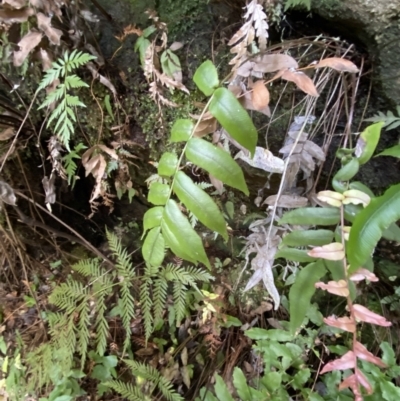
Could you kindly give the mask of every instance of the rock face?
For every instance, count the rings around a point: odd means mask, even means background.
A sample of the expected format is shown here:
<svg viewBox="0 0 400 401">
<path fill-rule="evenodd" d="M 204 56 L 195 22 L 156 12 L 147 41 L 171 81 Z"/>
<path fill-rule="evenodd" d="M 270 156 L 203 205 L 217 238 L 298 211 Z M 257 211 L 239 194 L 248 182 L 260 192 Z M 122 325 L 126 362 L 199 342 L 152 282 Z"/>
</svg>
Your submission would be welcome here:
<svg viewBox="0 0 400 401">
<path fill-rule="evenodd" d="M 374 61 L 374 79 L 376 83 L 375 87 L 380 88 L 383 96 L 393 105 L 400 105 L 400 0 L 312 0 L 312 12 L 329 21 L 348 37 L 357 39 L 365 45 Z"/>
</svg>

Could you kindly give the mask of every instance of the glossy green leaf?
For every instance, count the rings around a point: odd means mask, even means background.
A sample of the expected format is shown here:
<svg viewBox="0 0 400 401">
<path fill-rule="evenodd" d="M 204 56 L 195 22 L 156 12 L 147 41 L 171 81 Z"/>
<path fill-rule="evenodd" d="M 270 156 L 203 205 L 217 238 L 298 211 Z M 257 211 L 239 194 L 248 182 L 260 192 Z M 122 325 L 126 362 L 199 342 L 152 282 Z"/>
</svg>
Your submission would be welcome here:
<svg viewBox="0 0 400 401">
<path fill-rule="evenodd" d="M 199 89 L 207 96 L 211 96 L 216 88 L 219 86 L 218 74 L 216 69 L 212 61 L 208 60 L 200 65 L 193 76 L 193 80 Z"/>
<path fill-rule="evenodd" d="M 215 386 L 215 392 L 219 400 L 220 401 L 234 401 L 234 400 L 229 391 L 222 377 L 217 374 L 215 376 L 216 381 Z"/>
<path fill-rule="evenodd" d="M 207 171 L 216 178 L 228 185 L 241 191 L 248 195 L 249 193 L 242 170 L 227 152 L 200 138 L 192 138 L 188 143 L 185 154 L 188 160 Z"/>
<path fill-rule="evenodd" d="M 332 242 L 334 235 L 333 231 L 327 230 L 322 230 L 296 230 L 291 232 L 287 235 L 283 237 L 282 243 L 288 246 L 298 246 L 296 247 L 305 246 L 319 246 L 328 244 Z"/>
<path fill-rule="evenodd" d="M 233 383 L 241 400 L 244 401 L 253 401 L 252 395 L 250 390 L 245 376 L 241 369 L 237 367 L 234 368 L 233 377 Z"/>
<path fill-rule="evenodd" d="M 384 126 L 384 122 L 378 122 L 367 127 L 360 135 L 359 141 L 361 141 L 363 149 L 361 153 L 358 158 L 360 165 L 364 164 L 369 161 L 373 154 L 379 141 L 382 127 Z"/>
<path fill-rule="evenodd" d="M 400 243 L 400 229 L 396 223 L 392 223 L 387 229 L 383 231 L 382 236 L 384 238 L 391 241 L 395 241 Z"/>
<path fill-rule="evenodd" d="M 170 188 L 169 185 L 160 183 L 159 182 L 155 182 L 151 184 L 148 196 L 148 201 L 154 204 L 155 205 L 165 205 L 166 202 L 168 198 L 170 192 Z"/>
<path fill-rule="evenodd" d="M 180 171 L 176 174 L 173 189 L 180 200 L 196 217 L 199 221 L 212 230 L 222 235 L 224 239 L 228 239 L 228 235 L 225 221 L 218 207 L 209 195 L 192 181 L 184 172 Z"/>
<path fill-rule="evenodd" d="M 190 260 L 200 261 L 209 268 L 211 267 L 203 246 L 201 238 L 192 227 L 186 217 L 182 213 L 174 200 L 169 199 L 164 209 L 163 222 L 169 227 L 170 231 L 176 240 L 173 245 L 179 247 L 180 253 L 189 255 Z M 171 249 L 175 252 L 168 240 L 170 238 L 164 237 Z M 183 257 L 181 256 L 177 254 L 177 256 Z"/>
<path fill-rule="evenodd" d="M 151 228 L 160 226 L 164 208 L 160 206 L 159 206 L 148 209 L 144 215 L 143 220 L 143 229 L 144 233 L 143 236 L 145 234 L 147 230 L 151 229 Z"/>
<path fill-rule="evenodd" d="M 285 213 L 281 219 L 279 220 L 279 224 L 309 225 L 329 225 L 327 226 L 338 224 L 340 220 L 340 210 L 337 208 L 323 208 L 307 207 L 293 210 Z"/>
<path fill-rule="evenodd" d="M 209 106 L 209 110 L 222 126 L 237 142 L 250 151 L 251 155 L 254 156 L 255 148 L 257 144 L 258 134 L 256 129 L 249 115 L 239 102 L 232 92 L 225 88 L 218 88 L 214 93 L 213 97 Z"/>
<path fill-rule="evenodd" d="M 149 232 L 144 242 L 142 249 L 142 254 L 144 259 L 149 265 L 154 266 L 160 266 L 164 260 L 165 252 L 165 243 L 160 227 L 153 227 Z"/>
<path fill-rule="evenodd" d="M 383 156 L 391 156 L 395 157 L 400 158 L 400 144 L 398 145 L 396 145 L 390 148 L 388 148 L 383 151 L 374 157 Z"/>
<path fill-rule="evenodd" d="M 190 137 L 194 128 L 194 125 L 192 121 L 188 119 L 179 119 L 177 120 L 176 120 L 172 127 L 171 132 L 171 142 L 182 142 L 182 141 L 186 142 Z"/>
<path fill-rule="evenodd" d="M 177 168 L 178 164 L 178 159 L 176 155 L 176 154 L 169 152 L 165 152 L 162 156 L 159 162 L 158 167 L 158 174 L 161 176 L 171 177 L 175 172 Z"/>
<path fill-rule="evenodd" d="M 291 287 L 289 293 L 290 317 L 290 331 L 293 335 L 301 325 L 311 304 L 311 299 L 316 290 L 315 285 L 324 275 L 326 273 L 326 269 L 322 260 L 317 261 L 309 264 L 297 273 L 294 284 Z"/>
<path fill-rule="evenodd" d="M 275 259 L 282 258 L 286 259 L 287 260 L 299 262 L 303 263 L 306 262 L 312 262 L 316 260 L 317 259 L 312 257 L 307 254 L 307 250 L 302 250 L 294 248 L 293 248 L 286 247 L 279 250 L 278 251 L 275 255 Z"/>
<path fill-rule="evenodd" d="M 354 177 L 358 173 L 359 167 L 359 160 L 355 158 L 351 158 L 344 166 L 342 166 L 339 170 L 334 176 L 332 181 L 332 185 L 335 191 L 342 193 L 348 190 L 348 181 Z"/>
<path fill-rule="evenodd" d="M 382 196 L 372 199 L 369 205 L 362 210 L 356 217 L 350 232 L 350 236 L 347 245 L 347 250 L 348 260 L 351 266 L 349 272 L 354 272 L 364 263 L 371 254 L 377 243 L 382 236 L 383 231 L 387 229 L 390 225 L 400 219 L 400 183 L 389 188 Z"/>
</svg>

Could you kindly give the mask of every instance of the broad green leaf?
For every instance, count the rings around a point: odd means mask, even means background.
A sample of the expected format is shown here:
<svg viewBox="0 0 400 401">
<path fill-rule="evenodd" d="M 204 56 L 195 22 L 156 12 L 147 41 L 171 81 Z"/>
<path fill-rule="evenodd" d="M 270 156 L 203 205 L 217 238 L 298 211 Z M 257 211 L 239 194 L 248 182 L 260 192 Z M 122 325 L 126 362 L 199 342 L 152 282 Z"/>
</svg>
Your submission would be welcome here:
<svg viewBox="0 0 400 401">
<path fill-rule="evenodd" d="M 255 150 L 257 144 L 258 134 L 252 120 L 245 109 L 241 105 L 232 92 L 225 88 L 218 88 L 214 93 L 210 103 L 209 110 L 227 132 L 240 144 L 250 151 L 253 158 Z"/>
<path fill-rule="evenodd" d="M 264 377 L 263 383 L 265 383 L 269 391 L 273 392 L 277 390 L 281 385 L 282 381 L 282 372 L 267 372 Z"/>
<path fill-rule="evenodd" d="M 340 213 L 339 209 L 335 208 L 322 208 L 309 207 L 305 208 L 301 208 L 290 211 L 285 213 L 281 219 L 279 220 L 279 224 L 309 225 L 329 225 L 327 226 L 338 224 L 340 220 Z"/>
<path fill-rule="evenodd" d="M 312 257 L 307 254 L 307 250 L 302 250 L 294 248 L 285 247 L 285 248 L 280 249 L 275 255 L 275 259 L 282 258 L 286 259 L 287 260 L 299 262 L 312 262 L 316 260 L 316 258 Z"/>
<path fill-rule="evenodd" d="M 306 267 L 302 268 L 296 276 L 294 284 L 291 287 L 289 293 L 290 317 L 290 332 L 294 334 L 301 325 L 311 304 L 311 299 L 316 290 L 315 285 L 324 275 L 326 271 L 324 264 L 322 260 L 318 260 L 317 262 L 308 264 Z"/>
<path fill-rule="evenodd" d="M 292 387 L 295 389 L 302 389 L 302 388 L 311 376 L 311 372 L 310 369 L 306 368 L 299 371 L 293 376 L 293 380 Z"/>
<path fill-rule="evenodd" d="M 216 88 L 219 86 L 218 74 L 216 69 L 213 63 L 209 59 L 200 65 L 193 76 L 193 80 L 199 89 L 207 96 L 211 96 Z"/>
<path fill-rule="evenodd" d="M 188 160 L 209 172 L 210 174 L 224 183 L 242 191 L 247 195 L 249 195 L 249 193 L 242 170 L 239 166 L 226 151 L 218 148 L 205 140 L 198 138 L 191 138 L 188 143 L 185 154 Z"/>
<path fill-rule="evenodd" d="M 160 226 L 162 218 L 164 208 L 160 206 L 159 206 L 148 209 L 144 215 L 143 220 L 143 227 L 144 235 L 146 231 L 154 227 Z"/>
<path fill-rule="evenodd" d="M 383 156 L 391 156 L 395 157 L 400 158 L 400 144 L 386 149 L 374 157 Z"/>
<path fill-rule="evenodd" d="M 360 135 L 357 145 L 361 144 L 361 153 L 358 158 L 360 165 L 364 164 L 369 161 L 373 154 L 375 150 L 380 138 L 381 130 L 384 124 L 383 122 L 378 122 L 367 127 Z"/>
<path fill-rule="evenodd" d="M 260 328 L 251 328 L 245 332 L 245 335 L 251 339 L 256 340 L 267 340 L 285 342 L 293 340 L 293 335 L 289 332 L 284 330 L 278 329 L 270 329 L 268 330 Z"/>
<path fill-rule="evenodd" d="M 334 176 L 332 181 L 332 185 L 335 191 L 342 193 L 348 189 L 348 181 L 354 177 L 358 172 L 360 163 L 358 159 L 352 158 L 343 166 L 339 170 Z"/>
<path fill-rule="evenodd" d="M 383 353 L 382 356 L 382 361 L 390 367 L 392 367 L 396 365 L 396 355 L 392 347 L 388 342 L 385 341 L 380 344 L 380 347 Z"/>
<path fill-rule="evenodd" d="M 144 242 L 142 249 L 142 254 L 144 259 L 149 265 L 154 266 L 160 266 L 164 260 L 165 252 L 165 243 L 160 227 L 153 227 L 149 232 Z"/>
<path fill-rule="evenodd" d="M 393 241 L 400 242 L 400 229 L 397 225 L 396 223 L 392 223 L 387 229 L 383 231 L 382 236 L 384 238 L 388 240 Z"/>
<path fill-rule="evenodd" d="M 196 217 L 199 221 L 212 230 L 217 232 L 222 235 L 226 241 L 228 238 L 225 221 L 220 211 L 215 203 L 209 195 L 192 181 L 186 174 L 180 171 L 176 174 L 173 189 L 179 198 L 184 204 Z"/>
<path fill-rule="evenodd" d="M 209 390 L 204 387 L 200 389 L 200 397 L 198 397 L 194 400 L 197 401 L 219 401 Z"/>
<path fill-rule="evenodd" d="M 151 184 L 150 189 L 148 195 L 148 201 L 154 204 L 155 205 L 165 205 L 166 202 L 169 196 L 170 190 L 170 189 L 169 185 L 160 183 L 159 182 L 155 182 Z"/>
<path fill-rule="evenodd" d="M 178 159 L 176 155 L 176 154 L 169 152 L 165 152 L 162 156 L 159 162 L 158 167 L 158 174 L 161 176 L 171 177 L 175 172 L 177 168 L 178 164 Z"/>
<path fill-rule="evenodd" d="M 333 240 L 334 235 L 333 231 L 320 229 L 321 230 L 296 230 L 283 237 L 282 243 L 289 246 L 298 246 L 296 247 L 305 246 L 319 246 L 323 245 L 328 244 Z"/>
<path fill-rule="evenodd" d="M 187 142 L 190 137 L 194 128 L 194 125 L 192 121 L 188 119 L 179 119 L 177 120 L 176 120 L 172 127 L 171 132 L 171 142 L 183 142 L 181 141 Z"/>
<path fill-rule="evenodd" d="M 347 245 L 347 254 L 350 265 L 349 273 L 356 271 L 367 259 L 371 254 L 377 243 L 382 236 L 383 231 L 387 229 L 390 225 L 400 219 L 400 183 L 389 188 L 382 196 L 372 199 L 369 205 L 362 210 L 356 217 L 350 232 L 350 236 Z"/>
<path fill-rule="evenodd" d="M 166 49 L 162 54 L 160 58 L 160 60 L 163 72 L 168 76 L 169 76 L 174 79 L 174 74 L 175 74 L 181 71 L 181 65 L 178 56 L 169 49 Z"/>
<path fill-rule="evenodd" d="M 383 398 L 387 401 L 396 401 L 400 399 L 400 388 L 396 386 L 391 382 L 387 380 L 383 380 L 379 383 Z"/>
<path fill-rule="evenodd" d="M 229 391 L 222 377 L 217 374 L 215 376 L 216 380 L 215 387 L 215 392 L 219 400 L 220 401 L 234 401 L 234 400 Z"/>
<path fill-rule="evenodd" d="M 238 394 L 242 401 L 253 401 L 252 395 L 249 389 L 246 378 L 244 374 L 240 368 L 236 367 L 234 368 L 233 377 L 233 383 L 236 389 Z"/>
<path fill-rule="evenodd" d="M 209 261 L 206 254 L 200 237 L 192 227 L 186 217 L 182 213 L 174 200 L 170 199 L 167 203 L 164 210 L 163 220 L 170 230 L 176 239 L 178 245 L 182 252 L 189 255 L 191 259 L 190 260 L 200 261 L 209 268 L 211 268 Z M 168 245 L 170 245 L 172 250 L 175 251 L 165 238 Z"/>
</svg>

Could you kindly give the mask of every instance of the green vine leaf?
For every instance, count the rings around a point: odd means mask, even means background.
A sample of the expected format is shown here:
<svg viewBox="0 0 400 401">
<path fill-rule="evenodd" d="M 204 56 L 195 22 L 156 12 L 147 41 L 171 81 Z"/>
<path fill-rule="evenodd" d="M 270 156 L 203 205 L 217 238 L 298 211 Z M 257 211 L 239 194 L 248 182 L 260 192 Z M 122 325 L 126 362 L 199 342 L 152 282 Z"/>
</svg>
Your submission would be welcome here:
<svg viewBox="0 0 400 401">
<path fill-rule="evenodd" d="M 155 205 L 165 205 L 165 204 L 168 199 L 170 193 L 170 189 L 169 185 L 160 183 L 158 182 L 154 182 L 150 187 L 149 193 L 148 196 L 148 201 L 154 204 Z"/>
<path fill-rule="evenodd" d="M 356 147 L 356 154 L 358 158 L 360 165 L 364 164 L 369 161 L 373 154 L 379 141 L 382 127 L 384 126 L 384 122 L 378 122 L 371 125 L 366 128 L 361 134 L 357 144 L 359 149 L 358 153 Z"/>
<path fill-rule="evenodd" d="M 189 161 L 206 170 L 213 176 L 226 184 L 243 192 L 247 195 L 249 195 L 249 191 L 246 184 L 242 170 L 229 154 L 223 150 L 200 138 L 191 138 L 188 143 L 185 154 Z"/>
<path fill-rule="evenodd" d="M 194 128 L 194 125 L 192 121 L 188 119 L 178 119 L 173 125 L 171 131 L 171 139 L 170 137 L 171 142 L 184 142 L 188 141 Z"/>
<path fill-rule="evenodd" d="M 178 164 L 178 160 L 177 156 L 173 153 L 169 152 L 165 152 L 162 156 L 159 162 L 158 167 L 158 173 L 160 176 L 171 177 L 175 172 L 177 168 Z"/>
<path fill-rule="evenodd" d="M 182 213 L 174 200 L 169 199 L 165 207 L 163 216 L 162 229 L 163 234 L 165 234 L 164 227 L 168 229 L 168 232 L 165 238 L 167 245 L 171 247 L 172 251 L 178 256 L 184 259 L 195 262 L 199 261 L 209 268 L 212 268 L 206 254 L 200 237 L 192 227 L 186 217 Z M 188 255 L 190 259 L 188 259 L 183 255 Z"/>
<path fill-rule="evenodd" d="M 275 259 L 282 258 L 286 259 L 287 260 L 299 262 L 311 262 L 316 260 L 316 258 L 314 258 L 308 255 L 306 250 L 300 250 L 300 249 L 285 247 L 287 248 L 280 249 L 275 255 Z"/>
<path fill-rule="evenodd" d="M 350 231 L 350 236 L 347 245 L 347 254 L 350 265 L 349 273 L 356 271 L 359 267 L 363 265 L 368 258 L 372 253 L 377 243 L 382 236 L 383 231 L 387 229 L 392 223 L 400 219 L 400 183 L 389 188 L 382 196 L 372 199 L 369 205 L 362 210 L 355 218 L 354 223 Z"/>
<path fill-rule="evenodd" d="M 400 158 L 400 144 L 386 149 L 374 157 L 383 156 L 394 156 L 392 157 Z"/>
<path fill-rule="evenodd" d="M 333 178 L 332 185 L 335 191 L 342 193 L 348 190 L 348 181 L 354 177 L 358 172 L 360 163 L 358 159 L 352 158 L 350 161 L 340 168 Z"/>
<path fill-rule="evenodd" d="M 300 270 L 296 277 L 294 284 L 291 286 L 289 294 L 290 316 L 290 331 L 293 335 L 301 325 L 311 304 L 311 299 L 316 290 L 315 285 L 324 275 L 326 273 L 326 269 L 322 260 L 319 260 L 314 263 L 309 264 Z"/>
<path fill-rule="evenodd" d="M 258 134 L 252 120 L 245 109 L 241 105 L 232 92 L 225 88 L 218 88 L 214 93 L 210 103 L 209 110 L 227 132 L 240 144 L 250 151 L 253 158 L 255 150 L 257 144 Z"/>
<path fill-rule="evenodd" d="M 222 235 L 226 241 L 228 238 L 225 221 L 220 211 L 215 203 L 209 195 L 192 181 L 186 174 L 180 171 L 176 174 L 173 189 L 179 198 L 185 205 L 196 217 L 199 221 L 212 230 Z"/>
<path fill-rule="evenodd" d="M 152 266 L 160 266 L 164 260 L 165 252 L 165 241 L 161 232 L 161 227 L 153 227 L 149 232 L 144 242 L 142 249 L 142 254 L 145 261 Z"/>
<path fill-rule="evenodd" d="M 307 208 L 301 208 L 293 210 L 284 214 L 282 218 L 279 220 L 279 224 L 310 225 L 324 225 L 329 226 L 338 224 L 340 220 L 340 212 L 338 208 L 319 208 L 309 207 Z"/>
<path fill-rule="evenodd" d="M 143 234 L 142 238 L 149 229 L 160 226 L 164 209 L 163 207 L 159 206 L 158 207 L 154 207 L 146 211 L 144 215 L 143 222 L 144 229 L 143 230 Z"/>
<path fill-rule="evenodd" d="M 282 243 L 288 246 L 317 246 L 325 245 L 330 243 L 333 241 L 334 233 L 329 230 L 324 230 L 296 230 L 283 237 Z"/>
<path fill-rule="evenodd" d="M 212 61 L 208 60 L 200 65 L 193 76 L 193 80 L 199 89 L 207 96 L 211 96 L 216 88 L 219 86 L 218 74 L 216 69 Z"/>
</svg>

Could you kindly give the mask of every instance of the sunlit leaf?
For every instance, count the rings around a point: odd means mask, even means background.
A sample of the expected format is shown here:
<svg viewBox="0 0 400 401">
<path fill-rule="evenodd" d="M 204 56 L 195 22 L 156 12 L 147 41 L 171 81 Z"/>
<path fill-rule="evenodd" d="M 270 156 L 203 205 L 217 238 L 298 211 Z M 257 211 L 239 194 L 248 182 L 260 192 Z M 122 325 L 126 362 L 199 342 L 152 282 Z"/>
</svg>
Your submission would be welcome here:
<svg viewBox="0 0 400 401">
<path fill-rule="evenodd" d="M 338 224 L 340 220 L 340 213 L 339 209 L 335 208 L 321 208 L 310 207 L 306 208 L 302 208 L 290 211 L 285 213 L 281 219 L 279 220 L 279 224 L 312 225 L 329 225 L 327 226 Z"/>
<path fill-rule="evenodd" d="M 178 159 L 176 155 L 176 154 L 169 152 L 164 152 L 159 162 L 158 167 L 158 174 L 161 176 L 171 177 L 175 172 L 177 168 L 178 164 Z"/>
<path fill-rule="evenodd" d="M 170 189 L 169 185 L 160 183 L 158 182 L 153 182 L 150 187 L 149 193 L 148 196 L 148 201 L 154 204 L 155 205 L 165 205 L 166 202 L 169 196 L 170 190 Z"/>
<path fill-rule="evenodd" d="M 225 88 L 218 88 L 214 94 L 209 107 L 211 113 L 228 133 L 241 145 L 250 151 L 251 155 L 254 156 L 256 146 L 258 137 L 257 131 L 250 117 L 245 109 L 241 105 L 232 92 Z"/>
<path fill-rule="evenodd" d="M 200 65 L 193 76 L 193 80 L 199 89 L 207 96 L 211 96 L 216 88 L 217 88 L 219 84 L 218 75 L 217 71 L 212 61 L 208 60 Z"/>
<path fill-rule="evenodd" d="M 200 138 L 192 138 L 188 143 L 185 155 L 191 162 L 204 169 L 224 183 L 240 190 L 248 196 L 249 193 L 242 170 L 229 154 L 223 150 Z"/>
</svg>

